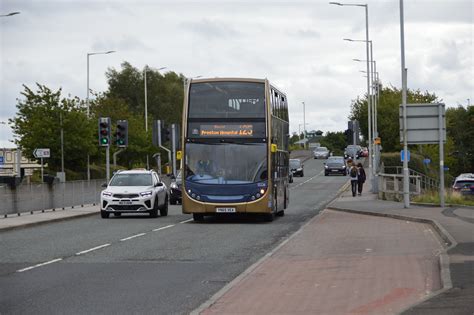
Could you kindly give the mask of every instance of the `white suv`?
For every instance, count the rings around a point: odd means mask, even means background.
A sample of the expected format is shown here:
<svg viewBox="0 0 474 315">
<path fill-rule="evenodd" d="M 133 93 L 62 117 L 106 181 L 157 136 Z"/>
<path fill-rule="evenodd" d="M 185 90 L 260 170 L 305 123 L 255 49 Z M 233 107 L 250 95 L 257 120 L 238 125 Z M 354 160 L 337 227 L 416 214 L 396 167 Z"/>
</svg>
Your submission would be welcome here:
<svg viewBox="0 0 474 315">
<path fill-rule="evenodd" d="M 104 184 L 105 189 L 101 193 L 100 209 L 102 218 L 108 218 L 111 212 L 117 217 L 124 213 L 149 213 L 151 217 L 158 217 L 158 210 L 161 216 L 166 216 L 168 213 L 168 194 L 166 185 L 160 179 L 158 175 L 155 171 L 145 170 L 128 170 L 118 172 L 113 176 L 108 185 Z"/>
</svg>

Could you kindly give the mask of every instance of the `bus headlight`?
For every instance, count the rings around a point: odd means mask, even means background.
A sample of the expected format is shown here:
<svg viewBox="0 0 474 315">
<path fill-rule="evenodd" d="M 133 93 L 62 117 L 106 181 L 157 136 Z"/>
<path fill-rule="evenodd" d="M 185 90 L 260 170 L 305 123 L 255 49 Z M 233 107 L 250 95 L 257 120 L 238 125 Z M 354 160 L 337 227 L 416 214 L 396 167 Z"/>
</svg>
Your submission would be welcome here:
<svg viewBox="0 0 474 315">
<path fill-rule="evenodd" d="M 262 187 L 262 189 L 260 189 L 260 193 L 262 196 L 265 192 L 265 191 Z"/>
</svg>

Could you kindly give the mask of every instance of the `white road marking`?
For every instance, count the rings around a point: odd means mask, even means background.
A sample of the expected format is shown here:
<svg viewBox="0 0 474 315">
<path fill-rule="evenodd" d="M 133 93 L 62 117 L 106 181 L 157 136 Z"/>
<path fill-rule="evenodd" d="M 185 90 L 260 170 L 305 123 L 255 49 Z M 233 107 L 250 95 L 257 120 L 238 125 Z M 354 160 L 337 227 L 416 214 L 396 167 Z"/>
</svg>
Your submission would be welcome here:
<svg viewBox="0 0 474 315">
<path fill-rule="evenodd" d="M 47 262 L 42 263 L 32 266 L 18 270 L 16 271 L 18 272 L 22 272 L 26 271 L 39 267 L 54 263 L 62 260 L 62 258 L 58 258 Z"/>
<path fill-rule="evenodd" d="M 174 224 L 173 225 L 169 225 L 159 228 L 151 230 L 153 231 L 158 231 L 166 229 L 174 226 Z"/>
<path fill-rule="evenodd" d="M 186 223 L 192 221 L 193 221 L 193 219 L 189 219 L 181 222 L 178 222 L 181 224 Z"/>
<path fill-rule="evenodd" d="M 137 234 L 126 238 L 120 239 L 120 241 L 124 241 L 132 239 L 138 237 L 145 235 L 147 234 L 145 233 L 139 233 L 141 234 Z"/>
<path fill-rule="evenodd" d="M 80 255 L 91 252 L 92 251 L 100 249 L 111 245 L 112 244 L 105 244 L 89 249 L 76 253 L 75 255 Z"/>
<path fill-rule="evenodd" d="M 298 187 L 303 185 L 304 184 L 309 182 L 318 176 L 321 176 L 319 175 L 323 174 L 324 170 L 321 171 L 321 172 L 315 175 L 307 180 L 303 182 L 298 184 L 298 185 L 291 187 L 290 190 Z"/>
</svg>

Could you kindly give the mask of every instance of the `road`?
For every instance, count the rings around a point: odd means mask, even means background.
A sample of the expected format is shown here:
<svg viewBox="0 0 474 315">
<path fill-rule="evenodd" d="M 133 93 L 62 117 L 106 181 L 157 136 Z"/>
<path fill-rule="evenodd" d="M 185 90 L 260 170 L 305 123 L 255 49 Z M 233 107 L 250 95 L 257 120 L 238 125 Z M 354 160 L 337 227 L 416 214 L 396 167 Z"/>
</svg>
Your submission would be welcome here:
<svg viewBox="0 0 474 315">
<path fill-rule="evenodd" d="M 245 217 L 221 219 L 210 217 L 203 223 L 196 223 L 191 220 L 191 216 L 182 214 L 180 206 L 172 206 L 168 216 L 152 219 L 147 216 L 125 216 L 103 220 L 96 216 L 4 232 L 0 234 L 0 293 L 0 314 L 109 313 L 121 314 L 138 313 L 187 314 L 198 306 L 303 225 L 333 199 L 347 178 L 342 176 L 324 177 L 323 160 L 310 159 L 305 164 L 305 178 L 296 177 L 291 187 L 290 204 L 284 217 L 279 217 L 273 222 L 267 223 L 254 217 Z"/>
</svg>

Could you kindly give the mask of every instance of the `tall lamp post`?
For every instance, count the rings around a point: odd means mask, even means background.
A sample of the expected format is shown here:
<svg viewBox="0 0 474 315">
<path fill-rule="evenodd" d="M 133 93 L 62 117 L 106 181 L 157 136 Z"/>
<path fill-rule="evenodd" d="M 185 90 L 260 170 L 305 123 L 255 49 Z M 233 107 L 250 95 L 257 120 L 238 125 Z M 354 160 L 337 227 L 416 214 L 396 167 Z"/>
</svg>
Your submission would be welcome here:
<svg viewBox="0 0 474 315">
<path fill-rule="evenodd" d="M 304 136 L 303 141 L 304 139 L 304 147 L 306 150 L 306 141 L 307 143 L 306 136 L 306 130 L 305 113 L 305 103 L 304 101 L 302 102 L 303 106 L 303 124 Z"/>
<path fill-rule="evenodd" d="M 117 51 L 109 50 L 111 51 L 99 52 L 95 52 L 87 53 L 87 91 L 86 102 L 87 114 L 87 118 L 91 117 L 90 116 L 89 94 L 90 93 L 89 84 L 89 60 L 90 56 L 95 55 L 106 54 L 110 54 L 115 52 Z M 91 155 L 87 154 L 87 180 L 90 181 L 90 156 Z"/>
<path fill-rule="evenodd" d="M 372 139 L 371 128 L 372 130 L 371 124 L 372 126 L 371 112 L 370 91 L 370 77 L 369 72 L 370 74 L 369 63 L 369 35 L 368 12 L 368 4 L 350 4 L 335 2 L 328 2 L 331 4 L 341 6 L 350 6 L 361 7 L 365 8 L 366 28 L 366 70 L 368 74 L 367 77 L 367 85 L 368 107 L 368 114 L 369 136 L 369 156 L 371 156 L 373 152 L 371 140 Z M 372 167 L 372 161 L 373 160 L 369 159 L 369 174 L 373 174 Z"/>
<path fill-rule="evenodd" d="M 144 70 L 144 105 L 145 109 L 144 107 L 145 114 L 144 112 L 145 127 L 145 131 L 148 136 L 148 115 L 147 96 L 147 73 L 148 67 L 149 66 L 145 65 Z M 149 157 L 147 153 L 146 158 L 147 169 L 150 169 L 149 164 Z M 158 71 L 166 69 L 166 67 L 162 67 L 158 69 L 156 70 Z"/>
</svg>

